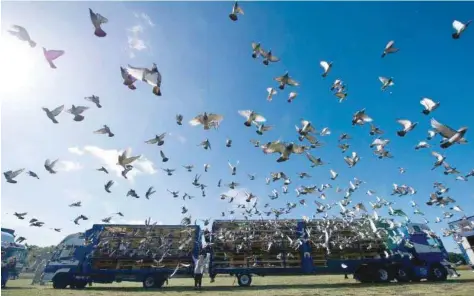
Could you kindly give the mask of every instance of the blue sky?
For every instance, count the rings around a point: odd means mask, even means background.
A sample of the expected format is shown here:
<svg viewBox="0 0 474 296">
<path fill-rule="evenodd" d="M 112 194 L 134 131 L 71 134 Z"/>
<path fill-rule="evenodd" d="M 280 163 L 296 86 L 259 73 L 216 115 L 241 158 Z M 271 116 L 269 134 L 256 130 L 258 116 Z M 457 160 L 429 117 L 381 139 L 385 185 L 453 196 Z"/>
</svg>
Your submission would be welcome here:
<svg viewBox="0 0 474 296">
<path fill-rule="evenodd" d="M 148 217 L 166 224 L 180 223 L 182 199 L 173 199 L 165 189 L 179 190 L 197 197 L 185 203 L 194 218 L 220 218 L 220 212 L 232 208 L 218 197 L 228 190 L 215 187 L 221 177 L 224 183 L 235 181 L 258 196 L 260 206 L 267 202 L 272 189 L 281 190 L 281 183 L 265 184 L 264 179 L 272 172 L 283 171 L 292 178 L 290 193 L 271 203 L 275 208 L 298 200 L 294 192 L 295 186 L 328 183 L 345 189 L 354 176 L 367 182 L 353 196 L 352 206 L 361 201 L 369 208 L 367 190 L 375 190 L 378 196 L 397 202 L 395 206 L 411 214 L 410 197 L 391 197 L 392 183 L 411 185 L 419 191 L 413 198 L 430 221 L 443 214 L 441 209 L 425 205 L 435 181 L 443 182 L 468 216 L 474 214 L 472 180 L 462 183 L 442 174 L 442 169 L 430 171 L 434 160 L 429 150 L 415 151 L 414 146 L 426 137 L 431 116 L 421 115 L 420 97 L 429 97 L 442 103 L 432 116 L 454 128 L 473 126 L 471 88 L 472 80 L 474 35 L 469 28 L 458 41 L 451 38 L 453 20 L 466 21 L 473 17 L 474 3 L 424 3 L 316 2 L 240 3 L 246 13 L 236 22 L 229 21 L 232 2 L 148 2 L 140 3 L 72 2 L 18 3 L 2 3 L 2 46 L 7 46 L 9 54 L 2 57 L 6 67 L 2 76 L 2 117 L 2 171 L 26 168 L 39 173 L 40 181 L 23 174 L 18 177 L 18 184 L 10 184 L 2 180 L 2 226 L 14 228 L 32 244 L 45 245 L 58 243 L 65 235 L 83 230 L 115 212 L 122 211 L 126 218 L 111 220 L 118 223 L 141 222 Z M 293 155 L 286 163 L 276 163 L 277 155 L 265 155 L 250 143 L 249 139 L 258 139 L 263 143 L 279 139 L 297 141 L 294 127 L 303 118 L 309 120 L 318 128 L 329 127 L 333 134 L 319 139 L 326 145 L 310 152 L 330 164 L 312 169 L 304 155 Z M 137 90 L 132 91 L 122 85 L 119 66 L 150 67 L 154 61 L 163 75 L 162 97 L 155 97 L 147 84 L 136 82 Z M 364 107 L 391 142 L 387 148 L 395 158 L 380 160 L 371 153 L 369 127 L 351 127 L 351 115 Z M 131 182 L 112 172 L 108 176 L 94 170 L 114 160 L 115 153 L 129 147 L 136 154 L 144 155 Z M 456 146 L 440 151 L 437 138 L 432 140 L 433 150 L 445 153 L 449 163 L 465 174 L 474 168 L 472 144 Z M 71 115 L 65 112 L 58 116 L 59 125 L 52 125 L 40 107 L 54 108 L 62 104 L 90 106 L 82 123 L 74 122 Z M 253 128 L 246 128 L 236 110 L 252 109 L 263 114 L 275 129 L 259 137 Z M 224 115 L 219 131 L 205 131 L 187 124 L 191 118 L 205 111 Z M 344 132 L 352 136 L 350 151 L 356 151 L 363 159 L 353 168 L 348 168 L 337 145 L 338 136 Z M 261 42 L 265 48 L 271 48 L 281 61 L 266 67 L 250 57 L 252 41 Z M 279 86 L 273 79 L 287 71 L 302 86 L 278 92 L 271 103 L 266 101 L 266 88 Z M 12 23 L 25 27 L 38 45 L 34 50 L 4 32 Z M 110 19 L 102 28 L 109 34 L 104 38 L 95 38 L 88 14 L 88 7 Z M 328 89 L 337 77 L 348 85 L 348 99 L 340 104 Z M 169 133 L 162 148 L 171 161 L 162 165 L 158 147 L 143 143 L 163 131 Z M 42 56 L 41 47 L 65 50 L 65 55 L 56 60 L 57 70 L 50 69 Z M 416 129 L 403 138 L 396 137 L 398 117 L 420 122 Z M 297 206 L 290 217 L 310 216 L 316 211 L 311 201 L 320 199 L 315 195 L 306 197 L 308 207 Z M 19 221 L 11 214 L 15 212 L 28 212 L 27 220 L 34 217 L 46 223 L 42 229 L 29 227 L 27 221 Z M 42 167 L 46 158 L 61 160 L 60 173 L 49 175 Z M 394 77 L 395 83 L 391 93 L 381 91 L 378 76 Z M 383 49 L 388 40 L 395 40 L 400 52 L 380 59 Z M 196 172 L 202 173 L 201 181 L 208 186 L 205 198 L 191 183 Z M 333 69 L 326 79 L 321 78 L 320 60 L 334 61 Z M 109 125 L 116 137 L 92 134 L 104 124 Z M 100 97 L 103 108 L 98 109 L 83 98 L 94 94 Z M 344 196 L 329 188 L 326 202 L 336 202 Z M 227 161 L 240 161 L 237 176 L 231 176 Z M 91 219 L 77 226 L 71 221 L 79 214 L 86 214 Z M 105 193 L 103 186 L 110 179 L 117 181 L 112 194 Z M 213 151 L 206 151 L 196 145 L 208 137 Z M 149 186 L 154 186 L 158 192 L 148 200 L 143 197 Z M 138 200 L 124 195 L 133 187 L 142 197 Z M 174 118 L 178 112 L 184 115 L 184 126 L 176 126 Z M 171 178 L 161 171 L 161 167 L 178 168 Z M 299 94 L 291 105 L 285 101 L 291 90 Z M 304 170 L 313 177 L 309 180 L 300 180 L 296 174 Z M 334 169 L 341 176 L 335 181 L 330 180 L 329 169 Z M 194 173 L 188 173 L 181 167 L 186 164 L 194 164 Z M 69 208 L 68 204 L 81 200 L 82 208 Z M 203 163 L 212 164 L 209 173 L 203 173 Z M 232 148 L 224 147 L 227 136 L 233 140 Z M 246 173 L 257 173 L 256 181 L 248 180 Z M 438 231 L 447 223 L 429 224 Z M 454 244 L 448 237 L 444 241 L 451 250 Z M 63 233 L 52 232 L 51 227 L 62 227 Z M 403 167 L 408 171 L 400 176 L 397 167 Z M 422 222 L 421 216 L 412 216 L 412 221 Z M 339 208 L 334 207 L 331 213 L 338 214 Z"/>
</svg>

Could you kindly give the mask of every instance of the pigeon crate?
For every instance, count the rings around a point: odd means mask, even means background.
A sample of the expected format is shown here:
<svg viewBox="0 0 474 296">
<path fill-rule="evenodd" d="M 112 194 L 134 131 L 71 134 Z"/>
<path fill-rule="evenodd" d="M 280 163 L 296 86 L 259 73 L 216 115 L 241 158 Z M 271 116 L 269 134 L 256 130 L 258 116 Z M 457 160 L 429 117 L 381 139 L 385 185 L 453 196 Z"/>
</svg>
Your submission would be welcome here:
<svg viewBox="0 0 474 296">
<path fill-rule="evenodd" d="M 92 264 L 92 268 L 95 269 L 108 269 L 106 270 L 112 269 L 116 269 L 117 265 L 117 260 L 115 259 L 96 259 L 98 260 L 93 260 Z"/>
</svg>

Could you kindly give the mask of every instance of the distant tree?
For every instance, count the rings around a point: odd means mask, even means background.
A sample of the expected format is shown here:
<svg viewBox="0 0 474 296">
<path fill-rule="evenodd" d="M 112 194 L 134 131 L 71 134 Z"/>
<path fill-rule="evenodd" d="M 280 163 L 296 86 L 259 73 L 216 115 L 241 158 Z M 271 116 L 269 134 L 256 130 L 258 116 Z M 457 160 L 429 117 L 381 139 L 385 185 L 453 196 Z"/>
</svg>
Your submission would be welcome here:
<svg viewBox="0 0 474 296">
<path fill-rule="evenodd" d="M 466 263 L 466 262 L 462 254 L 458 253 L 449 252 L 448 254 L 449 256 L 449 261 L 452 263 L 460 263 L 461 265 L 465 265 Z"/>
</svg>

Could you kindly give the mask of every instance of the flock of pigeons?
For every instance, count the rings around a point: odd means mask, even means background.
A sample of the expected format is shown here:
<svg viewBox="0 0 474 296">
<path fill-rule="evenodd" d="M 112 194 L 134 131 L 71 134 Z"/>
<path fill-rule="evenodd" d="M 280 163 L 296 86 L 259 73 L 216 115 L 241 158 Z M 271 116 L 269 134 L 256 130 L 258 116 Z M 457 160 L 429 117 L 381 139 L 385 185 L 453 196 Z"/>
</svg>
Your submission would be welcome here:
<svg viewBox="0 0 474 296">
<path fill-rule="evenodd" d="M 374 214 L 369 216 L 367 206 L 361 202 L 351 207 L 351 197 L 365 182 L 354 177 L 346 189 L 339 188 L 335 191 L 343 195 L 340 200 L 330 203 L 326 199 L 326 190 L 334 187 L 329 183 L 310 186 L 299 186 L 294 189 L 298 198 L 297 202 L 288 202 L 285 207 L 275 208 L 268 202 L 260 206 L 258 197 L 250 192 L 245 192 L 246 198 L 244 202 L 228 212 L 222 212 L 220 217 L 233 217 L 238 209 L 246 220 L 252 217 L 278 217 L 289 213 L 299 205 L 306 205 L 308 196 L 317 195 L 318 199 L 310 201 L 316 208 L 315 218 L 319 213 L 324 222 L 319 222 L 313 227 L 316 233 L 323 234 L 324 238 L 320 246 L 329 248 L 332 232 L 341 226 L 330 221 L 328 211 L 333 207 L 340 207 L 340 219 L 350 227 L 364 226 L 364 230 L 356 230 L 356 239 L 379 234 L 380 230 L 375 226 L 374 221 L 385 221 L 393 228 L 401 223 L 392 219 L 380 217 L 376 210 L 386 206 L 390 216 L 400 216 L 409 221 L 408 214 L 402 210 L 393 208 L 394 203 L 376 196 L 376 192 L 369 190 L 365 193 L 375 199 L 368 202 Z M 324 145 L 316 138 L 331 135 L 331 130 L 326 127 L 318 132 L 309 120 L 302 119 L 300 126 L 296 126 L 295 142 L 274 141 L 265 143 L 255 140 L 249 140 L 254 147 L 262 149 L 264 154 L 278 154 L 277 162 L 289 161 L 292 154 L 304 154 L 312 167 L 323 166 L 324 161 L 309 152 Z M 435 145 L 428 142 L 438 135 L 441 137 L 439 149 L 447 149 L 457 144 L 466 144 L 467 126 L 455 129 L 432 118 L 427 138 L 416 145 L 415 150 L 425 149 Z M 130 66 L 120 68 L 124 86 L 135 91 L 137 81 L 142 81 L 151 86 L 153 94 L 161 96 L 161 75 L 155 63 L 150 69 Z M 379 159 L 393 157 L 388 149 L 390 140 L 383 137 L 384 131 L 373 124 L 373 119 L 363 109 L 353 113 L 352 126 L 370 125 L 369 134 L 375 138 L 369 148 L 375 148 L 374 153 Z M 445 209 L 448 205 L 450 210 L 443 211 L 442 218 L 437 217 L 435 223 L 453 217 L 453 211 L 462 213 L 465 218 L 464 212 L 454 199 L 446 195 L 450 189 L 440 183 L 434 183 L 434 191 L 426 202 L 427 206 L 438 206 Z M 254 127 L 257 134 L 262 135 L 273 128 L 266 124 L 266 118 L 261 114 L 253 110 L 241 110 L 237 113 L 243 117 L 243 124 L 247 127 Z M 213 129 L 218 130 L 224 117 L 219 114 L 205 112 L 188 121 L 191 126 L 201 127 L 206 131 Z M 433 151 L 434 162 L 432 170 L 442 167 L 445 175 L 455 175 L 457 180 L 465 181 L 474 176 L 474 169 L 466 174 L 462 174 L 449 164 L 441 153 Z M 289 193 L 291 178 L 283 172 L 272 172 L 265 180 L 267 185 L 277 182 L 282 182 L 281 190 L 274 189 L 269 197 L 271 201 Z M 341 133 L 338 146 L 345 155 L 343 159 L 349 168 L 356 166 L 361 159 L 356 152 L 346 154 L 350 146 L 351 135 Z M 251 58 L 256 59 L 261 58 L 264 65 L 281 61 L 271 50 L 266 51 L 260 43 L 251 43 Z M 122 167 L 122 176 L 126 179 L 128 173 L 134 169 L 134 163 L 141 155 L 132 156 L 130 150 L 126 150 L 117 158 L 117 165 Z M 107 18 L 90 10 L 90 18 L 95 30 L 94 35 L 103 39 L 107 34 L 101 27 L 108 22 Z M 344 102 L 348 95 L 345 83 L 337 78 L 329 89 L 340 102 Z M 37 46 L 25 28 L 16 25 L 8 32 L 33 47 Z M 287 72 L 275 79 L 281 92 L 288 87 L 298 87 L 299 83 Z M 418 123 L 407 119 L 399 119 L 400 129 L 397 133 L 398 137 L 403 137 L 417 127 Z M 422 113 L 428 116 L 440 107 L 440 103 L 423 97 L 419 103 L 423 106 Z M 74 105 L 66 111 L 72 115 L 75 122 L 85 120 L 83 113 L 91 107 Z M 403 196 L 416 194 L 416 189 L 410 186 L 393 184 L 393 195 Z M 53 62 L 65 53 L 60 50 L 47 50 L 43 48 L 44 55 L 51 68 L 56 68 Z M 454 31 L 451 38 L 459 39 L 471 22 L 462 23 L 456 20 L 452 24 Z M 43 108 L 46 115 L 54 124 L 58 124 L 57 118 L 66 108 L 62 105 L 51 110 Z M 218 240 L 237 241 L 236 231 L 222 231 L 214 236 Z M 13 184 L 18 183 L 16 179 L 25 169 L 4 171 L 6 181 Z M 167 134 L 164 133 L 146 141 L 145 144 L 163 146 Z M 236 1 L 229 16 L 232 21 L 238 21 L 238 16 L 245 13 Z M 392 77 L 379 77 L 382 91 L 388 90 L 395 83 Z M 381 58 L 397 53 L 394 41 L 389 41 L 383 51 Z M 322 77 L 326 78 L 331 73 L 333 62 L 321 61 Z M 56 174 L 55 167 L 58 160 L 52 161 L 48 159 L 43 166 L 49 174 Z M 191 184 L 200 189 L 204 198 L 207 185 L 200 181 L 198 173 Z M 193 219 L 184 205 L 181 210 L 183 217 L 181 223 L 189 226 Z M 173 198 L 181 198 L 185 201 L 195 197 L 185 193 L 168 190 Z M 115 137 L 109 126 L 105 125 L 94 133 Z M 84 98 L 98 108 L 102 108 L 99 96 L 92 96 Z M 216 186 L 235 189 L 241 185 L 233 181 L 224 185 L 221 178 Z M 286 223 L 274 225 L 271 219 L 260 227 L 285 227 Z M 41 227 L 45 224 L 35 218 L 29 220 L 30 226 Z M 415 201 L 411 201 L 415 215 L 424 215 Z M 220 199 L 233 203 L 236 196 L 221 194 Z M 207 139 L 198 145 L 207 150 L 211 150 L 211 142 Z M 111 180 L 104 185 L 105 192 L 110 193 L 115 181 Z M 267 100 L 271 101 L 277 90 L 269 86 Z M 342 238 L 337 245 L 342 248 L 354 239 Z M 236 175 L 238 163 L 234 164 L 228 163 L 232 176 Z M 288 95 L 287 102 L 292 103 L 298 94 L 292 91 Z M 333 181 L 338 178 L 338 173 L 331 169 L 328 177 Z M 78 226 L 80 220 L 88 220 L 88 216 L 80 215 L 73 220 Z M 176 117 L 176 124 L 182 126 L 184 117 L 180 113 Z M 127 196 L 141 198 L 137 192 L 132 189 L 127 192 Z M 444 236 L 455 234 L 459 231 L 443 229 Z M 176 169 L 162 168 L 168 176 L 172 176 Z M 156 192 L 151 186 L 145 194 L 146 199 Z M 25 170 L 29 176 L 39 179 L 37 172 Z M 298 175 L 299 179 L 312 178 L 309 174 L 303 172 Z M 17 218 L 23 220 L 28 214 L 14 212 Z M 186 171 L 193 172 L 194 165 L 182 165 Z M 161 149 L 160 151 L 163 164 L 169 160 Z M 70 204 L 70 207 L 81 207 L 81 201 Z M 232 147 L 232 139 L 226 139 L 225 146 Z M 102 219 L 102 223 L 110 223 L 112 216 Z M 102 167 L 96 170 L 108 174 L 107 168 Z M 250 181 L 257 179 L 255 175 L 247 174 Z M 204 219 L 204 226 L 209 225 L 211 219 Z M 354 224 L 355 218 L 362 218 L 361 222 Z M 210 165 L 205 163 L 204 170 L 206 173 Z M 264 237 L 271 243 L 275 242 L 273 238 Z M 401 241 L 394 234 L 393 241 Z M 467 228 L 474 229 L 474 224 L 470 224 Z M 405 169 L 399 167 L 400 173 L 404 173 Z M 122 212 L 113 214 L 124 217 Z M 52 228 L 58 232 L 61 228 Z M 20 236 L 21 241 L 27 240 Z"/>
</svg>

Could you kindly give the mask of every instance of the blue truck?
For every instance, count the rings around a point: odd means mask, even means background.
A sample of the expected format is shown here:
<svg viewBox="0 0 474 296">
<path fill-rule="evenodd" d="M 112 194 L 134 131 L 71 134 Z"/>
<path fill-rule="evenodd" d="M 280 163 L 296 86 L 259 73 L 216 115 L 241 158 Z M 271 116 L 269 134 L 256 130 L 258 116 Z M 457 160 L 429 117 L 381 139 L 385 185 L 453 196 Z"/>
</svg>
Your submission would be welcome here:
<svg viewBox="0 0 474 296">
<path fill-rule="evenodd" d="M 209 240 L 212 246 L 211 257 L 209 271 L 211 278 L 219 274 L 225 274 L 236 276 L 240 286 L 247 286 L 251 284 L 253 275 L 263 276 L 274 275 L 353 274 L 355 279 L 361 282 L 388 282 L 394 280 L 401 282 L 418 281 L 425 279 L 432 281 L 442 281 L 447 279 L 449 265 L 447 252 L 439 238 L 433 234 L 426 224 L 408 223 L 397 227 L 392 224 L 377 222 L 377 228 L 384 229 L 393 236 L 404 237 L 400 241 L 394 242 L 388 236 L 364 240 L 358 239 L 343 247 L 337 246 L 331 246 L 327 248 L 320 247 L 324 241 L 324 235 L 308 237 L 309 229 L 316 229 L 319 221 L 289 220 L 277 220 L 272 222 L 284 225 L 281 229 L 281 241 L 272 241 L 273 246 L 269 246 L 269 241 L 265 237 L 265 232 L 275 232 L 275 228 L 268 229 L 268 220 L 215 220 L 212 226 L 212 236 Z M 226 239 L 226 233 L 241 233 L 246 231 L 251 234 L 251 239 L 238 240 L 234 237 Z M 350 238 L 355 236 L 354 231 L 341 226 L 336 236 Z M 303 238 L 298 248 L 291 247 L 291 242 Z"/>
<path fill-rule="evenodd" d="M 174 277 L 193 277 L 193 256 L 198 257 L 201 247 L 201 232 L 199 226 L 167 225 L 125 225 L 97 224 L 83 233 L 70 234 L 55 249 L 43 272 L 41 282 L 52 281 L 54 289 L 63 289 L 69 287 L 75 289 L 81 289 L 92 283 L 107 283 L 127 281 L 142 282 L 144 288 L 155 288 L 162 287 L 172 273 Z"/>
<path fill-rule="evenodd" d="M 26 246 L 15 242 L 15 230 L 6 228 L 1 228 L 1 243 L 2 261 L 1 284 L 2 287 L 5 287 L 8 280 L 11 279 L 17 279 L 22 270 L 26 263 L 28 252 Z"/>
<path fill-rule="evenodd" d="M 450 222 L 449 225 L 450 229 L 454 231 L 453 237 L 462 253 L 465 260 L 468 265 L 474 270 L 474 216 L 470 216 L 462 219 Z"/>
</svg>

